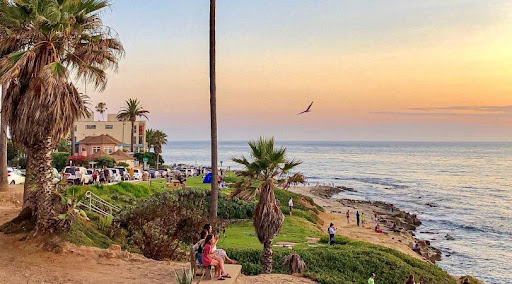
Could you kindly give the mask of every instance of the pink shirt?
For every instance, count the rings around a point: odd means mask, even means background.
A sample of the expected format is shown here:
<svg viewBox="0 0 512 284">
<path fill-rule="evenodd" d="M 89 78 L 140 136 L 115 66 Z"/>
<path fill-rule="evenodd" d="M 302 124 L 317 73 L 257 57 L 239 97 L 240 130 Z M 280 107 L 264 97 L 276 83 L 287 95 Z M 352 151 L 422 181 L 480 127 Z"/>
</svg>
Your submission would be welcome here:
<svg viewBox="0 0 512 284">
<path fill-rule="evenodd" d="M 203 266 L 208 266 L 210 265 L 212 260 L 208 255 L 212 253 L 211 250 L 211 246 L 210 244 L 206 244 L 203 250 L 202 259 Z"/>
</svg>

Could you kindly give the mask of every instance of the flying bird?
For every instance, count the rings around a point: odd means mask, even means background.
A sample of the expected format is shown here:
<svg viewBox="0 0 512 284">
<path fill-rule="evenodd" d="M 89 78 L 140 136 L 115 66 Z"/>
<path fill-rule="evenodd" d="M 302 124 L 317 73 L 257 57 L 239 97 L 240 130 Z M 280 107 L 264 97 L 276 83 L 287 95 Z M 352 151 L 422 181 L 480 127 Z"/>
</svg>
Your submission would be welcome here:
<svg viewBox="0 0 512 284">
<path fill-rule="evenodd" d="M 304 113 L 308 113 L 311 112 L 311 107 L 313 104 L 313 102 L 311 102 L 311 103 L 307 108 L 306 110 L 301 112 L 296 115 L 299 115 Z"/>
</svg>

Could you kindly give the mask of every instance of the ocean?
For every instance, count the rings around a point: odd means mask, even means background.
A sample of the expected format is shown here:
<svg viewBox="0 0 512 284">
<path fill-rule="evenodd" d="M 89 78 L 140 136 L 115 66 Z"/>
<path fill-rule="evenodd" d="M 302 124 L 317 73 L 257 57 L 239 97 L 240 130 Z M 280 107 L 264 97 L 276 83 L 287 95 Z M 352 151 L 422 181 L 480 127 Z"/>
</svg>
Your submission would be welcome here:
<svg viewBox="0 0 512 284">
<path fill-rule="evenodd" d="M 442 251 L 444 259 L 436 264 L 453 275 L 473 275 L 491 284 L 508 283 L 512 269 L 512 143 L 441 143 L 419 142 L 276 142 L 287 148 L 289 156 L 304 161 L 296 170 L 305 174 L 310 184 L 325 183 L 355 188 L 357 192 L 342 193 L 339 197 L 365 200 L 390 202 L 407 211 L 417 214 L 423 223 L 417 230 L 417 238 L 431 240 L 432 245 Z M 163 149 L 163 157 L 167 163 L 184 163 L 194 165 L 210 165 L 210 145 L 208 141 L 196 142 L 171 142 Z M 219 142 L 219 160 L 224 168 L 228 167 L 237 168 L 230 158 L 249 154 L 248 142 Z M 448 240 L 444 236 L 448 234 L 455 240 Z"/>
</svg>

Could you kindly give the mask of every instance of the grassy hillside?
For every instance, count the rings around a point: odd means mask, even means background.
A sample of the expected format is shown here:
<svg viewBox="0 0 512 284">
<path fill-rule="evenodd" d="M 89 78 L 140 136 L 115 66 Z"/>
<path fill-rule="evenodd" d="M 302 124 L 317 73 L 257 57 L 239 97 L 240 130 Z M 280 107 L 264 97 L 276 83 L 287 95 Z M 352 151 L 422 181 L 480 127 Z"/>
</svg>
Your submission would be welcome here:
<svg viewBox="0 0 512 284">
<path fill-rule="evenodd" d="M 286 273 L 285 269 L 281 264 L 284 257 L 292 251 L 300 255 L 306 263 L 308 268 L 304 275 L 321 283 L 335 283 L 339 284 L 360 283 L 365 283 L 372 272 L 377 274 L 377 283 L 404 283 L 407 276 L 412 273 L 419 279 L 423 279 L 423 283 L 452 284 L 456 282 L 453 278 L 436 266 L 416 259 L 394 250 L 385 247 L 341 237 L 337 237 L 337 245 L 333 247 L 327 247 L 327 237 L 324 232 L 326 229 L 317 216 L 323 209 L 315 204 L 311 199 L 288 191 L 276 189 L 275 193 L 285 217 L 283 226 L 278 236 L 274 239 L 274 243 L 283 242 L 295 243 L 293 249 L 276 246 L 274 250 L 274 273 Z M 257 239 L 251 220 L 232 224 L 227 229 L 218 246 L 227 250 L 230 257 L 239 260 L 243 266 L 243 273 L 251 275 L 259 273 L 260 269 L 260 257 L 262 246 Z M 83 195 L 88 190 L 115 204 L 124 207 L 128 207 L 140 202 L 155 193 L 166 189 L 163 180 L 153 181 L 150 187 L 148 182 L 140 183 L 121 183 L 116 185 L 106 186 L 72 187 L 68 189 L 68 194 Z M 71 231 L 62 236 L 67 240 L 77 244 L 95 246 L 103 248 L 114 242 L 130 248 L 122 244 L 125 240 L 123 236 L 111 236 L 108 229 L 109 221 L 92 214 L 88 214 L 92 221 L 76 221 Z M 202 184 L 202 178 L 189 178 L 186 186 L 209 188 L 209 184 Z M 294 200 L 294 206 L 293 216 L 289 216 L 289 210 L 287 204 L 290 197 Z M 220 191 L 223 196 L 228 195 L 231 189 Z M 312 238 L 321 239 L 319 243 L 311 243 Z M 224 198 L 225 203 L 233 202 Z M 229 210 L 239 210 L 234 208 Z"/>
</svg>

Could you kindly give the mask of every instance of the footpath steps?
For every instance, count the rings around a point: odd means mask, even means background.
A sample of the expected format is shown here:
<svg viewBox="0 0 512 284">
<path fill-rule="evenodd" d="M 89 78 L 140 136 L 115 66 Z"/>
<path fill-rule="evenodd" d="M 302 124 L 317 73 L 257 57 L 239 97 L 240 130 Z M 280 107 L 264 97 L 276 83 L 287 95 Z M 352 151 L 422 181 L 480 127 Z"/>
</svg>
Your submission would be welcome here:
<svg viewBox="0 0 512 284">
<path fill-rule="evenodd" d="M 226 264 L 225 267 L 226 273 L 227 273 L 233 278 L 227 278 L 223 281 L 219 281 L 214 277 L 214 273 L 212 269 L 212 279 L 210 280 L 201 280 L 200 284 L 201 283 L 215 283 L 230 284 L 234 284 L 239 276 L 241 275 L 241 271 L 242 267 L 241 265 Z M 195 277 L 197 278 L 194 278 L 193 283 L 195 283 L 198 279 L 199 281 L 199 277 Z"/>
</svg>

